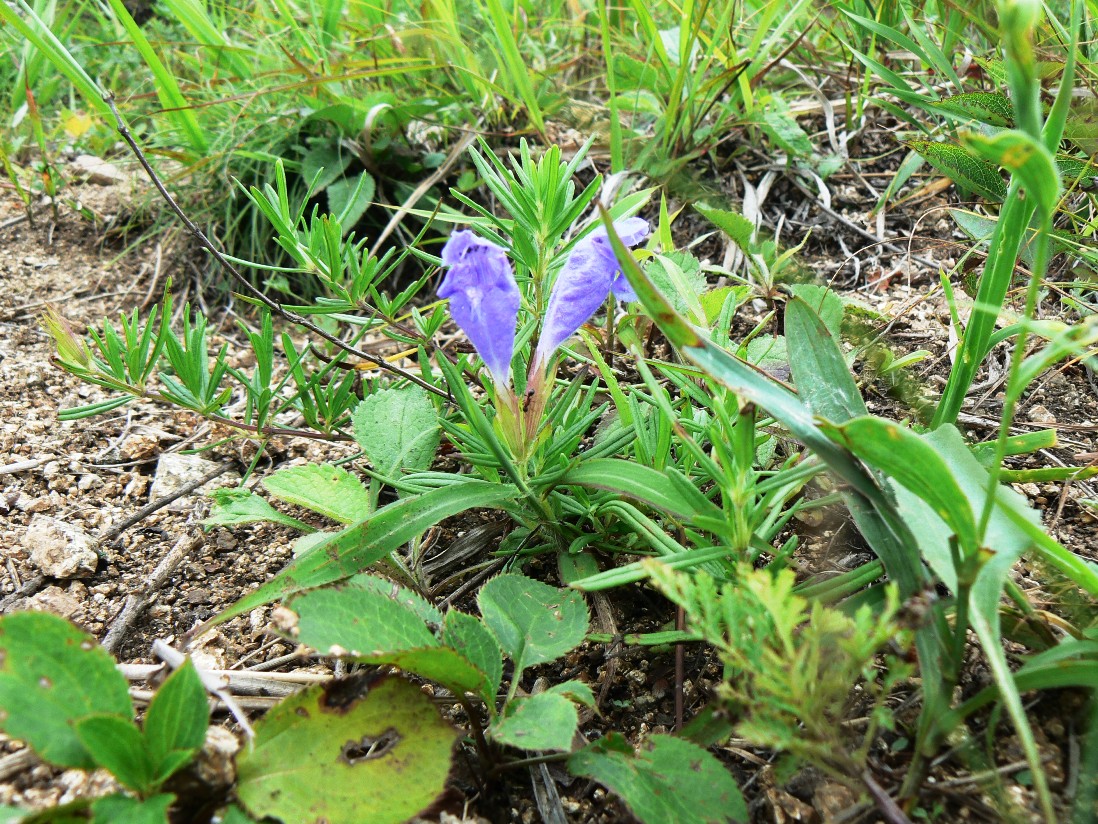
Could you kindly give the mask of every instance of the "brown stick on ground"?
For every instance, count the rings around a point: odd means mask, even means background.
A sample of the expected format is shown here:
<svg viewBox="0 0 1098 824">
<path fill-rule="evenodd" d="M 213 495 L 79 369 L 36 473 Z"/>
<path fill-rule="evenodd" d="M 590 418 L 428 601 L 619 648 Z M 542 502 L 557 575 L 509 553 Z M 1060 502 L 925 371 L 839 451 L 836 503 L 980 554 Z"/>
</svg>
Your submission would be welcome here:
<svg viewBox="0 0 1098 824">
<path fill-rule="evenodd" d="M 109 652 L 115 653 L 132 625 L 149 604 L 153 596 L 165 583 L 184 558 L 202 543 L 204 539 L 201 531 L 181 537 L 152 572 L 142 593 L 128 595 L 121 611 L 116 617 L 101 645 Z"/>
</svg>

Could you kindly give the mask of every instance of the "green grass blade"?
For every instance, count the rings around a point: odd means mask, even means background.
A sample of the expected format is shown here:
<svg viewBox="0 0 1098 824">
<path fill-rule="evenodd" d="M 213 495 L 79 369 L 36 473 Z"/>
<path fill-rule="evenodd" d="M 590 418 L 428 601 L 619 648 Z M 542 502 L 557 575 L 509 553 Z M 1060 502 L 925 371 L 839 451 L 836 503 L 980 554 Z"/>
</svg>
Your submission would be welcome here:
<svg viewBox="0 0 1098 824">
<path fill-rule="evenodd" d="M 88 104 L 107 117 L 112 116 L 109 107 L 104 100 L 105 92 L 82 67 L 64 45 L 34 11 L 24 0 L 15 0 L 15 9 L 10 3 L 0 3 L 0 20 L 10 25 L 44 54 L 53 65 L 71 82 Z M 17 8 L 25 17 L 21 16 Z"/>
<path fill-rule="evenodd" d="M 190 148 L 195 155 L 204 155 L 209 147 L 209 142 L 182 92 L 174 75 L 162 62 L 143 32 L 124 5 L 121 0 L 109 0 L 110 6 L 132 40 L 139 53 L 154 76 L 158 98 L 165 109 L 170 110 L 167 114 L 184 135 Z"/>
</svg>

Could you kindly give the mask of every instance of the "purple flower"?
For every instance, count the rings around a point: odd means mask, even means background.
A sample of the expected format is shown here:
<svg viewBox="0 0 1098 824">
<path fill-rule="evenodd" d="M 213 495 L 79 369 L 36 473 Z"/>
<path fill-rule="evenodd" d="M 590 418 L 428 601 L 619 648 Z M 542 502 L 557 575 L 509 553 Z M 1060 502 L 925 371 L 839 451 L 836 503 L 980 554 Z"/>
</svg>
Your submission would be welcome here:
<svg viewBox="0 0 1098 824">
<path fill-rule="evenodd" d="M 542 364 L 597 311 L 611 292 L 618 300 L 635 301 L 637 296 L 625 277 L 611 246 L 606 229 L 601 225 L 575 245 L 552 290 L 537 351 L 537 361 Z M 633 217 L 614 222 L 615 230 L 625 245 L 631 247 L 641 242 L 649 234 L 649 224 L 641 218 Z"/>
<path fill-rule="evenodd" d="M 450 299 L 450 311 L 454 320 L 468 337 L 488 368 L 498 388 L 506 386 L 510 373 L 520 295 L 509 261 L 503 249 L 468 230 L 453 232 L 442 251 L 443 264 L 450 268 L 438 289 L 438 296 Z"/>
</svg>

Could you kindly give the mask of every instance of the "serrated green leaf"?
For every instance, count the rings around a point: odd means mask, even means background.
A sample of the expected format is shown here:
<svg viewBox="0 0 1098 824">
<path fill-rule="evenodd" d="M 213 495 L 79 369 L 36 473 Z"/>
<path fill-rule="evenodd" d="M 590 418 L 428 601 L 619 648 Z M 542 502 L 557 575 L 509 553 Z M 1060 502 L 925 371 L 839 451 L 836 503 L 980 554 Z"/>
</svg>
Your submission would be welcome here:
<svg viewBox="0 0 1098 824">
<path fill-rule="evenodd" d="M 1098 156 L 1098 106 L 1093 97 L 1072 100 L 1070 112 L 1067 116 L 1063 131 L 1063 137 L 1073 143 L 1085 152 L 1093 157 Z"/>
<path fill-rule="evenodd" d="M 754 294 L 750 286 L 721 286 L 701 294 L 700 302 L 705 313 L 705 320 L 708 325 L 714 324 L 720 316 L 726 302 L 731 298 L 734 302 L 734 306 L 739 307 Z"/>
<path fill-rule="evenodd" d="M 451 764 L 451 751 L 457 732 L 440 717 L 431 700 L 415 686 L 397 677 L 387 677 L 375 682 L 343 681 L 309 688 L 279 703 L 255 724 L 256 737 L 252 746 L 242 751 L 237 760 L 239 800 L 255 818 L 273 816 L 287 822 L 325 821 L 329 824 L 400 824 L 424 810 L 443 792 Z"/>
<path fill-rule="evenodd" d="M 479 691 L 480 695 L 490 706 L 494 705 L 501 684 L 503 670 L 502 651 L 496 638 L 481 621 L 474 617 L 451 609 L 446 615 L 441 634 L 441 642 L 446 646 L 457 651 L 484 675 Z"/>
<path fill-rule="evenodd" d="M 397 389 L 390 388 L 372 392 L 355 408 L 352 417 L 355 438 L 377 471 L 384 476 L 393 476 L 403 469 L 409 471 L 423 471 L 429 468 L 439 444 L 439 429 L 437 412 L 426 391 L 414 386 Z"/>
<path fill-rule="evenodd" d="M 711 208 L 701 205 L 694 205 L 695 210 L 711 223 L 727 235 L 745 252 L 751 251 L 756 228 L 752 221 L 738 213 L 726 210 Z"/>
<path fill-rule="evenodd" d="M 237 488 L 224 488 L 211 491 L 208 496 L 215 501 L 210 514 L 202 523 L 204 527 L 240 525 L 259 522 L 269 522 L 281 524 L 301 531 L 310 532 L 316 531 L 313 527 L 278 511 L 264 499 L 249 490 Z"/>
<path fill-rule="evenodd" d="M 469 692 L 479 694 L 483 688 L 486 676 L 462 654 L 448 647 L 439 646 L 376 655 L 355 657 L 355 661 L 368 664 L 389 664 L 437 683 L 459 695 Z"/>
<path fill-rule="evenodd" d="M 836 292 L 826 286 L 804 283 L 789 284 L 787 289 L 794 297 L 799 298 L 807 305 L 818 318 L 833 339 L 838 343 L 842 333 L 842 327 L 845 311 L 843 300 Z"/>
<path fill-rule="evenodd" d="M 1010 99 L 1003 94 L 987 92 L 975 92 L 951 96 L 929 104 L 931 108 L 947 113 L 975 120 L 996 127 L 1012 127 L 1014 122 L 1014 110 Z"/>
<path fill-rule="evenodd" d="M 564 696 L 575 703 L 590 707 L 595 707 L 595 697 L 591 688 L 588 684 L 574 680 L 570 680 L 552 686 L 546 691 Z"/>
<path fill-rule="evenodd" d="M 192 662 L 188 659 L 183 665 L 175 670 L 158 689 L 149 707 L 143 724 L 146 749 L 152 762 L 155 781 L 160 782 L 165 780 L 200 749 L 205 741 L 209 711 L 205 690 Z"/>
<path fill-rule="evenodd" d="M 739 789 L 725 767 L 707 751 L 688 741 L 665 735 L 654 735 L 637 753 L 619 733 L 611 733 L 568 758 L 569 772 L 591 778 L 603 784 L 619 795 L 642 824 L 662 824 L 673 821 L 677 824 L 723 824 L 748 821 L 747 807 Z"/>
<path fill-rule="evenodd" d="M 513 499 L 517 493 L 514 487 L 471 479 L 400 500 L 377 511 L 367 518 L 339 532 L 327 536 L 310 547 L 309 551 L 296 558 L 274 578 L 203 625 L 202 631 L 258 607 L 299 591 L 338 581 L 355 575 L 444 519 L 473 508 L 499 506 Z"/>
<path fill-rule="evenodd" d="M 786 340 L 784 336 L 767 334 L 758 336 L 749 341 L 746 348 L 745 359 L 753 365 L 768 372 L 777 372 L 789 366 L 789 358 Z"/>
<path fill-rule="evenodd" d="M 123 821 L 127 824 L 167 824 L 169 807 L 176 797 L 172 794 L 160 794 L 143 800 L 118 794 L 98 798 L 92 805 L 93 824 L 118 824 Z"/>
<path fill-rule="evenodd" d="M 589 617 L 582 595 L 573 591 L 560 590 L 517 574 L 504 574 L 490 580 L 481 588 L 477 598 L 483 620 L 515 664 L 516 676 L 528 667 L 554 660 L 582 643 L 588 627 Z"/>
<path fill-rule="evenodd" d="M 578 725 L 578 714 L 575 704 L 565 696 L 548 691 L 535 695 L 513 699 L 508 705 L 503 715 L 490 729 L 491 738 L 500 743 L 526 750 L 542 750 L 569 751 Z"/>
<path fill-rule="evenodd" d="M 807 134 L 800 126 L 789 111 L 785 103 L 773 95 L 769 104 L 761 110 L 761 120 L 758 124 L 761 129 L 776 145 L 779 149 L 794 158 L 807 158 L 813 156 L 814 148 Z"/>
<path fill-rule="evenodd" d="M 115 715 L 128 723 L 133 716 L 127 681 L 116 669 L 114 660 L 88 635 L 61 618 L 47 613 L 13 613 L 0 620 L 0 726 L 6 734 L 25 741 L 44 760 L 60 766 L 93 769 L 97 763 L 77 736 L 74 725 L 79 719 L 96 714 Z"/>
<path fill-rule="evenodd" d="M 297 640 L 327 654 L 355 657 L 437 646 L 438 642 L 421 618 L 412 610 L 380 593 L 348 584 L 311 590 L 294 598 L 287 603 L 298 615 Z"/>
<path fill-rule="evenodd" d="M 375 575 L 364 573 L 350 577 L 347 581 L 348 585 L 354 586 L 379 593 L 400 604 L 413 612 L 429 625 L 441 625 L 443 621 L 443 613 L 421 595 L 407 588 Z"/>
<path fill-rule="evenodd" d="M 993 202 L 1002 202 L 1006 195 L 1007 188 L 997 168 L 987 161 L 974 157 L 962 147 L 954 144 L 921 140 L 914 140 L 906 144 L 930 163 L 936 169 L 962 187 L 976 193 Z"/>
<path fill-rule="evenodd" d="M 287 503 L 302 506 L 341 523 L 352 523 L 360 520 L 370 512 L 370 497 L 368 491 L 359 479 L 342 468 L 329 464 L 308 464 L 280 469 L 264 480 L 263 485 L 272 496 Z"/>
<path fill-rule="evenodd" d="M 77 720 L 74 725 L 77 736 L 99 766 L 106 768 L 125 786 L 141 794 L 146 793 L 154 787 L 154 767 L 147 753 L 143 736 L 132 721 L 116 715 L 92 715 Z"/>
</svg>

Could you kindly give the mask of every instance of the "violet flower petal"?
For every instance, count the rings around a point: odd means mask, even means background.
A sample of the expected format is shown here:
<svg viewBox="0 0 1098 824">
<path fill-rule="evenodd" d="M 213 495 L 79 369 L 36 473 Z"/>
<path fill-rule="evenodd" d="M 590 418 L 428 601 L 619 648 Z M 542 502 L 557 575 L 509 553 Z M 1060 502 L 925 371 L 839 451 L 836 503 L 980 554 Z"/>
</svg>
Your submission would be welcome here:
<svg viewBox="0 0 1098 824">
<path fill-rule="evenodd" d="M 636 300 L 637 296 L 624 276 L 609 241 L 606 229 L 600 226 L 575 245 L 553 288 L 544 320 L 537 352 L 537 361 L 543 362 L 596 312 L 611 292 L 620 300 Z M 649 232 L 649 224 L 640 217 L 616 221 L 613 227 L 627 246 L 632 246 L 642 241 Z"/>
<path fill-rule="evenodd" d="M 438 290 L 439 297 L 450 299 L 450 315 L 467 336 L 488 368 L 497 386 L 505 387 L 510 375 L 518 311 L 521 297 L 508 259 L 503 249 L 467 230 L 454 232 L 442 251 L 443 263 L 450 267 Z"/>
</svg>

